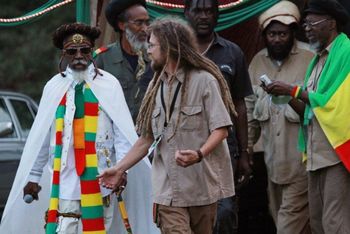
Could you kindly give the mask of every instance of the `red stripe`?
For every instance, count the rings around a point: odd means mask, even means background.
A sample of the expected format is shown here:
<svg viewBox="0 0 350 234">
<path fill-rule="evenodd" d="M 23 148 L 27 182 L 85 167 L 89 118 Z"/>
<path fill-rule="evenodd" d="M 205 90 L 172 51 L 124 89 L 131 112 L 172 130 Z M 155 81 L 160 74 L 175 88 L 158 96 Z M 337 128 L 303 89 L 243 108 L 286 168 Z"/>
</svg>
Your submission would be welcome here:
<svg viewBox="0 0 350 234">
<path fill-rule="evenodd" d="M 95 154 L 96 152 L 95 146 L 95 142 L 86 141 L 85 144 L 85 150 L 86 154 Z"/>
<path fill-rule="evenodd" d="M 350 138 L 348 141 L 339 146 L 335 149 L 340 159 L 343 163 L 346 169 L 350 172 Z"/>
<path fill-rule="evenodd" d="M 85 168 L 86 162 L 85 153 L 84 149 L 75 149 L 74 154 L 75 152 L 75 164 L 77 173 L 79 176 L 83 174 Z"/>
<path fill-rule="evenodd" d="M 62 145 L 62 132 L 60 131 L 58 132 L 56 132 L 56 145 Z"/>
<path fill-rule="evenodd" d="M 84 194 L 90 194 L 99 193 L 100 191 L 100 187 L 97 180 L 89 181 L 85 181 L 81 180 L 81 193 Z"/>
<path fill-rule="evenodd" d="M 66 93 L 61 100 L 59 104 L 60 105 L 61 105 L 65 106 L 66 100 Z"/>
<path fill-rule="evenodd" d="M 59 185 L 60 174 L 59 171 L 54 171 L 53 174 L 53 182 L 52 183 L 56 185 Z"/>
<path fill-rule="evenodd" d="M 95 219 L 82 219 L 83 229 L 83 231 L 94 231 L 105 230 L 104 223 L 104 222 L 103 218 L 97 218 Z"/>
<path fill-rule="evenodd" d="M 98 112 L 98 103 L 85 103 L 85 117 L 86 115 L 89 116 L 97 116 Z"/>
<path fill-rule="evenodd" d="M 49 210 L 48 213 L 48 223 L 56 223 L 57 217 L 57 210 Z"/>
</svg>

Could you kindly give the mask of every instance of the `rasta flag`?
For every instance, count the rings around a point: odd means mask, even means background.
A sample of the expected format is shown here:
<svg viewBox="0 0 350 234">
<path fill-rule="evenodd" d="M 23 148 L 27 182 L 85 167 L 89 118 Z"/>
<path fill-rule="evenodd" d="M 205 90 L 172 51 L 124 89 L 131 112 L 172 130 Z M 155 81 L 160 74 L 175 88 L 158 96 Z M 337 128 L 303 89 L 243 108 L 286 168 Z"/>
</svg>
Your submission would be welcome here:
<svg viewBox="0 0 350 234">
<path fill-rule="evenodd" d="M 307 105 L 305 110 L 303 127 L 299 133 L 299 137 L 298 146 L 301 151 L 306 152 L 306 147 L 305 128 L 314 114 L 318 121 L 328 140 L 336 152 L 339 158 L 343 163 L 347 170 L 350 172 L 350 123 L 349 119 L 350 113 L 350 39 L 344 34 L 342 33 L 338 35 L 334 41 L 319 79 L 319 82 L 317 90 L 313 92 L 309 92 L 310 105 Z M 317 54 L 311 62 L 306 73 L 304 88 L 304 90 L 314 67 L 318 61 L 319 57 Z"/>
</svg>

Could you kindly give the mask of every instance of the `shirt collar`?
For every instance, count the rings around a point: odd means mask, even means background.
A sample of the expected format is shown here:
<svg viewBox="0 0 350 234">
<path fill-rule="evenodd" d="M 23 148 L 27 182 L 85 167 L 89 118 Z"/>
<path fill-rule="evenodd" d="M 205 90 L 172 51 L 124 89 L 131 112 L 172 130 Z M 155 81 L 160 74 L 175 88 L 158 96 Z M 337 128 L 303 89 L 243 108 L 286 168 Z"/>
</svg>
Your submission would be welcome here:
<svg viewBox="0 0 350 234">
<path fill-rule="evenodd" d="M 181 83 L 185 82 L 184 81 L 184 74 L 185 76 L 183 68 L 179 68 L 175 74 L 174 73 L 174 78 L 178 80 Z M 165 71 L 162 76 L 159 78 L 163 81 L 166 81 L 168 77 L 168 73 L 167 75 Z"/>
<path fill-rule="evenodd" d="M 221 37 L 217 34 L 219 33 L 214 32 L 214 40 L 212 44 L 212 46 L 217 44 L 221 46 L 224 46 L 225 44 L 225 40 Z"/>
</svg>

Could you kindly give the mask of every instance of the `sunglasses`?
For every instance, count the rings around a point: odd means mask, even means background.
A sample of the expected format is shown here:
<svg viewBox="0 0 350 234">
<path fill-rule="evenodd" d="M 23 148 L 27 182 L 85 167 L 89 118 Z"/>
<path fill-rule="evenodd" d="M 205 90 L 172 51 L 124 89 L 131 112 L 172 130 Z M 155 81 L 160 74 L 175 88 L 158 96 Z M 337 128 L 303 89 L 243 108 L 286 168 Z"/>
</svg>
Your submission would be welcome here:
<svg viewBox="0 0 350 234">
<path fill-rule="evenodd" d="M 79 51 L 81 54 L 88 55 L 90 54 L 92 49 L 90 48 L 92 47 L 83 47 L 81 48 L 72 48 L 64 49 L 64 52 L 68 55 L 74 55 Z"/>
</svg>

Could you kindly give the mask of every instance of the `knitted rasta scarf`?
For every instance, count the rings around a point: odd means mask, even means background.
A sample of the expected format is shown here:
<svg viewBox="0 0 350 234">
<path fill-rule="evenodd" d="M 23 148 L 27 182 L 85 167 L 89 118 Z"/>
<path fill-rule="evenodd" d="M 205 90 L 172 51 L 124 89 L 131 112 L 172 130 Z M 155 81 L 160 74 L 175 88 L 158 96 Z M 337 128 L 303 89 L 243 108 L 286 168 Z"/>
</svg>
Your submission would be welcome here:
<svg viewBox="0 0 350 234">
<path fill-rule="evenodd" d="M 98 101 L 86 83 L 84 93 L 83 91 L 84 82 L 75 86 L 75 104 L 76 108 L 73 125 L 74 143 L 74 149 L 77 174 L 80 176 L 81 192 L 81 205 L 82 215 L 83 233 L 88 234 L 106 234 L 104 225 L 103 214 L 102 198 L 99 185 L 96 176 L 98 173 L 97 165 L 98 163 L 95 146 L 95 142 L 97 129 L 98 111 Z M 56 141 L 54 163 L 53 170 L 54 168 L 50 203 L 46 231 L 47 234 L 52 234 L 56 233 L 59 198 L 59 184 L 61 164 L 62 146 L 62 133 L 64 125 L 64 117 L 66 109 L 66 93 L 58 106 L 56 113 Z"/>
</svg>

